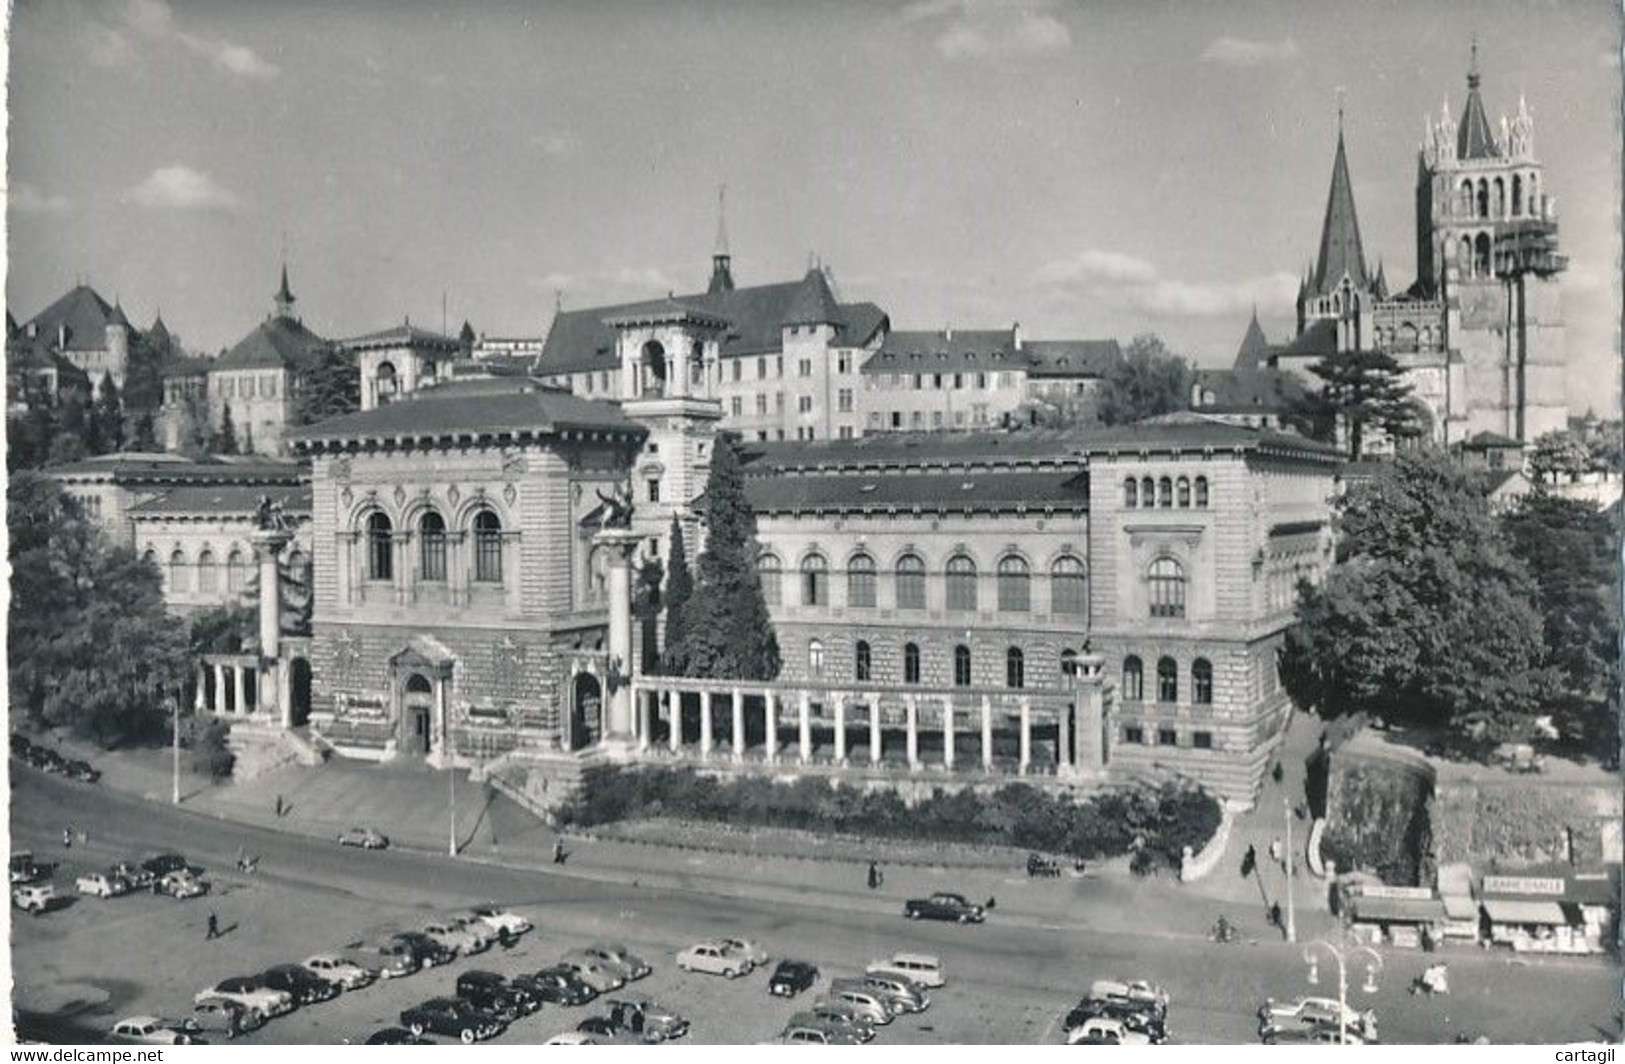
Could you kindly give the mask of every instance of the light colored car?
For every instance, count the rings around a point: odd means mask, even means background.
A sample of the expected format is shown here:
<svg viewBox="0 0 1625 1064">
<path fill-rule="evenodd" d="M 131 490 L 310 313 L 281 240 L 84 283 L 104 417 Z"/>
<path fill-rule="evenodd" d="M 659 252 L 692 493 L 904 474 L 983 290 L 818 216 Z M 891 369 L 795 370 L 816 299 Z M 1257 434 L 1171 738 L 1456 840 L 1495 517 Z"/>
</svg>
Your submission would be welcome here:
<svg viewBox="0 0 1625 1064">
<path fill-rule="evenodd" d="M 500 935 L 504 930 L 511 935 L 521 935 L 533 929 L 534 925 L 531 921 L 509 910 L 496 906 L 481 906 L 471 910 L 472 919 L 486 925 L 493 934 Z"/>
<path fill-rule="evenodd" d="M 38 915 L 50 908 L 57 896 L 54 886 L 48 883 L 32 883 L 16 886 L 12 892 L 13 904 L 19 909 Z"/>
<path fill-rule="evenodd" d="M 111 1036 L 117 1041 L 149 1044 L 172 1045 L 194 1044 L 195 1040 L 189 1035 L 167 1026 L 156 1016 L 133 1016 L 118 1021 L 111 1029 Z"/>
<path fill-rule="evenodd" d="M 853 1033 L 829 1024 L 814 1020 L 806 1020 L 802 1022 L 792 1019 L 782 1032 L 777 1040 L 779 1044 L 796 1045 L 858 1045 L 862 1043 L 862 1039 Z"/>
<path fill-rule="evenodd" d="M 582 952 L 597 959 L 608 966 L 619 967 L 626 981 L 634 981 L 648 976 L 652 970 L 648 964 L 622 944 L 616 943 L 595 943 L 585 948 Z"/>
<path fill-rule="evenodd" d="M 732 950 L 724 941 L 710 940 L 695 944 L 677 954 L 676 963 L 680 970 L 723 976 L 731 979 L 749 972 L 752 966 L 748 959 Z"/>
<path fill-rule="evenodd" d="M 129 892 L 129 884 L 123 878 L 111 873 L 89 873 L 78 878 L 75 885 L 78 892 L 83 895 L 105 898 L 117 897 Z"/>
<path fill-rule="evenodd" d="M 549 1046 L 594 1045 L 603 1044 L 594 1036 L 580 1031 L 567 1031 L 554 1036 L 543 1044 Z"/>
<path fill-rule="evenodd" d="M 195 1004 L 217 999 L 233 1002 L 243 1007 L 248 1013 L 257 1013 L 259 1017 L 266 1019 L 277 1017 L 292 1011 L 294 1007 L 293 996 L 287 992 L 266 987 L 253 978 L 237 977 L 224 980 L 197 993 L 194 997 Z"/>
<path fill-rule="evenodd" d="M 390 844 L 389 838 L 372 827 L 352 827 L 338 834 L 337 840 L 340 845 L 360 848 L 370 850 L 387 848 Z"/>
<path fill-rule="evenodd" d="M 1166 1012 L 1171 1000 L 1167 991 L 1159 986 L 1144 980 L 1121 981 L 1113 980 L 1096 980 L 1091 984 L 1088 997 L 1097 1000 L 1150 1005 Z"/>
<path fill-rule="evenodd" d="M 474 937 L 478 945 L 475 952 L 483 951 L 497 940 L 498 934 L 491 926 L 482 920 L 470 915 L 453 914 L 447 918 L 447 922 L 461 931 Z"/>
<path fill-rule="evenodd" d="M 922 987 L 935 989 L 943 987 L 947 981 L 941 960 L 934 955 L 906 952 L 898 952 L 889 959 L 871 961 L 866 970 L 872 974 L 888 974 L 902 976 Z"/>
<path fill-rule="evenodd" d="M 813 1003 L 807 1012 L 820 1021 L 843 1028 L 866 1043 L 874 1037 L 874 1024 L 867 1016 L 860 1014 L 856 1008 L 844 1002 L 825 1000 L 821 1000 Z"/>
<path fill-rule="evenodd" d="M 355 990 L 369 985 L 377 979 L 377 974 L 371 970 L 336 954 L 318 954 L 306 959 L 302 966 L 316 976 L 337 984 L 346 990 Z"/>
<path fill-rule="evenodd" d="M 626 984 L 626 979 L 619 968 L 611 968 L 597 959 L 578 950 L 565 954 L 556 967 L 567 970 L 600 994 L 613 990 L 618 990 Z"/>
<path fill-rule="evenodd" d="M 158 885 L 159 892 L 169 895 L 177 900 L 185 900 L 202 896 L 208 893 L 209 884 L 187 869 L 168 873 L 160 879 Z"/>
<path fill-rule="evenodd" d="M 844 1004 L 852 1008 L 856 1014 L 865 1017 L 875 1026 L 883 1026 L 892 1022 L 894 1010 L 888 998 L 871 989 L 852 986 L 836 987 L 832 985 L 831 989 L 815 1003 L 815 1007 L 825 1002 L 832 1002 Z"/>
<path fill-rule="evenodd" d="M 1152 1045 L 1151 1037 L 1141 1032 L 1129 1030 L 1118 1020 L 1101 1017 L 1091 1017 L 1067 1032 L 1067 1045 L 1092 1044 L 1140 1045 Z"/>
<path fill-rule="evenodd" d="M 188 1030 L 211 1031 L 222 1033 L 229 1039 L 258 1028 L 265 1022 L 263 1016 L 245 1009 L 235 1002 L 214 998 L 196 1004 L 189 1019 Z"/>
<path fill-rule="evenodd" d="M 1369 1041 L 1377 1038 L 1377 1017 L 1373 1010 L 1360 1011 L 1328 997 L 1304 997 L 1295 1001 L 1278 1003 L 1270 999 L 1259 1011 L 1259 1019 L 1262 1026 L 1271 1026 L 1279 1028 L 1325 1026 L 1336 1028 L 1340 1017 L 1343 1025 Z"/>
<path fill-rule="evenodd" d="M 477 935 L 461 926 L 456 922 L 449 919 L 431 922 L 422 928 L 422 933 L 442 946 L 460 956 L 464 956 L 481 952 L 489 947 L 489 940 Z"/>
<path fill-rule="evenodd" d="M 764 966 L 769 962 L 770 958 L 766 950 L 752 940 L 739 938 L 725 938 L 720 941 L 736 954 L 748 960 L 752 968 Z"/>
<path fill-rule="evenodd" d="M 921 989 L 899 977 L 867 974 L 861 976 L 835 979 L 831 983 L 831 992 L 857 989 L 866 991 L 881 998 L 893 1015 L 909 1012 L 923 1011 L 929 1004 L 929 1000 Z"/>
</svg>

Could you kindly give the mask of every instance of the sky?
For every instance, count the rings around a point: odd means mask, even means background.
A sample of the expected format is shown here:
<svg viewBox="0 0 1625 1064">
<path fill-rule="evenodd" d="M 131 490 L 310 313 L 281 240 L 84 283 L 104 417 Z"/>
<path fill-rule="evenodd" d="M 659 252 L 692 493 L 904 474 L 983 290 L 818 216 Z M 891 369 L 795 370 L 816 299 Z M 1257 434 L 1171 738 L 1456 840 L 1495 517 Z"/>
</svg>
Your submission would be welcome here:
<svg viewBox="0 0 1625 1064">
<path fill-rule="evenodd" d="M 1031 338 L 1125 338 L 1150 330 L 1206 366 L 1230 362 L 1254 305 L 1271 340 L 1290 338 L 1297 279 L 1317 250 L 1340 107 L 1366 255 L 1401 289 L 1415 276 L 1414 183 L 1423 125 L 1446 101 L 1459 117 L 1474 36 L 1492 121 L 1527 98 L 1565 249 L 1571 405 L 1580 410 L 1619 394 L 1620 15 L 1617 0 L 1321 0 L 903 1 L 492 3 L 126 0 L 16 0 L 10 30 L 7 302 L 22 321 L 83 278 L 146 327 L 158 311 L 191 348 L 213 351 L 235 342 L 266 316 L 284 257 L 305 324 L 331 338 L 412 322 L 497 335 L 541 335 L 555 310 L 704 289 L 717 231 L 717 186 L 725 184 L 734 275 L 742 285 L 797 279 L 814 257 L 831 270 L 843 298 L 880 303 L 896 328 L 1001 327 L 1018 320 Z"/>
</svg>

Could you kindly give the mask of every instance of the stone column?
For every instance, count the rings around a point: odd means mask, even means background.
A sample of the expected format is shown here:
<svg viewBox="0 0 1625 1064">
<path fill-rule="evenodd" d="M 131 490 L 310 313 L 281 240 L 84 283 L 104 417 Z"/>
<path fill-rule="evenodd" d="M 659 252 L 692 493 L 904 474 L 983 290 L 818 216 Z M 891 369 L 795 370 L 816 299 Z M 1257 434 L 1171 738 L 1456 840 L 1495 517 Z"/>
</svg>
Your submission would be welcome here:
<svg viewBox="0 0 1625 1064">
<path fill-rule="evenodd" d="M 1056 758 L 1058 774 L 1066 774 L 1070 772 L 1073 762 L 1069 719 L 1071 708 L 1069 704 L 1064 703 L 1057 706 L 1057 745 Z"/>
<path fill-rule="evenodd" d="M 639 717 L 637 731 L 637 743 L 639 750 L 647 750 L 651 742 L 654 704 L 658 696 L 657 692 L 650 690 L 640 691 L 641 696 L 638 701 Z"/>
<path fill-rule="evenodd" d="M 700 750 L 702 758 L 708 760 L 712 752 L 713 742 L 712 701 L 712 692 L 708 689 L 701 692 L 700 705 Z"/>
<path fill-rule="evenodd" d="M 869 757 L 871 765 L 877 765 L 881 762 L 882 750 L 882 742 L 880 722 L 880 710 L 878 694 L 871 694 L 868 708 L 869 740 Z"/>
<path fill-rule="evenodd" d="M 1031 762 L 1031 732 L 1032 720 L 1030 699 L 1023 697 L 1020 706 L 1020 771 L 1022 775 L 1028 772 Z"/>
<path fill-rule="evenodd" d="M 955 753 L 955 709 L 951 696 L 945 696 L 943 700 L 943 730 L 944 760 L 945 768 L 952 772 L 954 767 Z"/>
<path fill-rule="evenodd" d="M 837 763 L 844 766 L 847 760 L 846 747 L 845 720 L 845 695 L 836 694 L 834 698 L 835 758 Z"/>
<path fill-rule="evenodd" d="M 194 704 L 194 711 L 198 713 L 204 712 L 207 708 L 206 701 L 206 685 L 207 667 L 200 663 L 196 669 Z"/>
<path fill-rule="evenodd" d="M 991 772 L 993 768 L 992 719 L 991 697 L 983 694 L 981 701 L 981 731 L 982 759 L 984 771 Z"/>
<path fill-rule="evenodd" d="M 906 699 L 906 735 L 908 763 L 911 771 L 917 771 L 921 767 L 919 759 L 918 746 L 918 708 L 916 695 L 908 695 Z"/>
<path fill-rule="evenodd" d="M 744 760 L 746 730 L 744 710 L 744 693 L 737 687 L 732 690 L 732 736 L 731 740 L 733 760 L 738 764 Z"/>
<path fill-rule="evenodd" d="M 217 713 L 224 712 L 226 708 L 226 689 L 225 666 L 217 662 L 214 666 L 215 679 L 213 704 L 211 710 Z"/>
<path fill-rule="evenodd" d="M 410 550 L 408 551 L 410 532 L 405 530 L 396 530 L 391 535 L 392 563 L 393 581 L 395 600 L 397 604 L 409 604 L 411 600 Z"/>
<path fill-rule="evenodd" d="M 455 765 L 456 751 L 451 719 L 449 690 L 450 678 L 449 673 L 443 672 L 436 676 L 433 687 L 439 726 L 439 738 L 441 765 L 449 769 Z"/>
<path fill-rule="evenodd" d="M 232 669 L 235 700 L 235 713 L 242 714 L 247 712 L 246 698 L 245 669 L 240 665 L 234 665 Z"/>
<path fill-rule="evenodd" d="M 665 698 L 668 708 L 669 732 L 669 747 L 672 753 L 676 754 L 680 751 L 683 730 L 682 712 L 683 714 L 682 692 L 677 690 L 665 691 Z"/>
<path fill-rule="evenodd" d="M 626 529 L 605 529 L 594 537 L 596 543 L 608 549 L 609 641 L 609 671 L 611 679 L 619 682 L 609 684 L 609 737 L 624 740 L 633 733 L 633 692 L 630 682 L 637 672 L 633 651 L 631 605 L 631 557 L 643 537 Z"/>
<path fill-rule="evenodd" d="M 765 750 L 766 761 L 771 764 L 775 762 L 777 754 L 777 709 L 775 693 L 771 690 L 764 690 Z"/>
<path fill-rule="evenodd" d="M 810 693 L 804 690 L 800 692 L 798 708 L 798 763 L 806 764 L 810 759 L 811 753 L 810 707 Z"/>
</svg>

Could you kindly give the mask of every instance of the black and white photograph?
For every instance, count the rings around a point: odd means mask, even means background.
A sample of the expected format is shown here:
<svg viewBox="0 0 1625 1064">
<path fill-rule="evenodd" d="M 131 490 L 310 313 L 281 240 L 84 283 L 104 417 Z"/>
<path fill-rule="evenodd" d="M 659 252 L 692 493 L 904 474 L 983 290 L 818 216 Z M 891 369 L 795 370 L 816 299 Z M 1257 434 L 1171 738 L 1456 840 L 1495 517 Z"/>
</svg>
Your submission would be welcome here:
<svg viewBox="0 0 1625 1064">
<path fill-rule="evenodd" d="M 1620 685 L 1625 437 L 1621 414 L 1621 0 L 466 0 L 11 0 L 4 60 L 9 1027 L 12 1046 L 371 1045 L 1131 1045 L 1561 1045 L 1603 1061 L 1625 1037 Z"/>
</svg>

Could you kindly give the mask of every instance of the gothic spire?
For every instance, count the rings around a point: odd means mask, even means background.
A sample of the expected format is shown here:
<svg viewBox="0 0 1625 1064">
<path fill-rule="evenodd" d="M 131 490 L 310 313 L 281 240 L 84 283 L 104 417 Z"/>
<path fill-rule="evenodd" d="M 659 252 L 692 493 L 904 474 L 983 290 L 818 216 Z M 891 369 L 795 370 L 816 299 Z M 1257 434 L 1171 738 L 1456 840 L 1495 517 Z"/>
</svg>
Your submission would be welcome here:
<svg viewBox="0 0 1625 1064">
<path fill-rule="evenodd" d="M 713 255 L 713 271 L 708 289 L 709 294 L 732 291 L 735 287 L 731 272 L 731 259 L 726 222 L 725 197 L 726 185 L 718 185 L 718 219 L 716 239 Z"/>
<path fill-rule="evenodd" d="M 1501 153 L 1483 105 L 1480 93 L 1481 78 L 1478 65 L 1476 36 L 1473 42 L 1469 71 L 1467 76 L 1468 94 L 1457 136 L 1457 158 L 1463 160 L 1472 159 L 1498 158 Z"/>
<path fill-rule="evenodd" d="M 293 308 L 296 298 L 291 292 L 286 263 L 284 262 L 281 269 L 281 278 L 279 290 L 273 298 L 276 310 L 276 317 L 293 317 Z"/>
<path fill-rule="evenodd" d="M 1317 294 L 1329 294 L 1346 274 L 1357 290 L 1366 290 L 1367 276 L 1343 135 L 1340 127 L 1337 141 L 1333 170 L 1317 261 L 1310 288 Z"/>
</svg>

